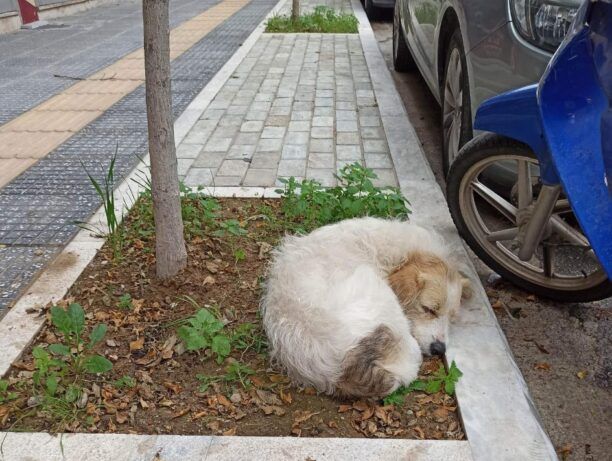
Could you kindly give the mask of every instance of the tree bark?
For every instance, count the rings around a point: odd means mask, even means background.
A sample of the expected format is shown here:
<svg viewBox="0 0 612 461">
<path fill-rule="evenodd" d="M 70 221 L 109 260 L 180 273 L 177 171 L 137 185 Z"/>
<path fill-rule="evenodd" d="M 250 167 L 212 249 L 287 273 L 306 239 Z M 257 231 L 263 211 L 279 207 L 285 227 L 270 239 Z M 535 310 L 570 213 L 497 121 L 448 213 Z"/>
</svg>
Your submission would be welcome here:
<svg viewBox="0 0 612 461">
<path fill-rule="evenodd" d="M 295 23 L 298 21 L 300 14 L 300 1 L 298 0 L 292 0 L 292 4 L 291 17 L 292 22 Z"/>
<path fill-rule="evenodd" d="M 156 274 L 161 279 L 171 278 L 186 266 L 187 256 L 183 232 L 178 175 L 171 106 L 171 93 L 169 39 L 169 0 L 143 0 L 144 49 L 149 150 L 151 162 L 151 185 L 155 226 L 156 248 Z"/>
</svg>

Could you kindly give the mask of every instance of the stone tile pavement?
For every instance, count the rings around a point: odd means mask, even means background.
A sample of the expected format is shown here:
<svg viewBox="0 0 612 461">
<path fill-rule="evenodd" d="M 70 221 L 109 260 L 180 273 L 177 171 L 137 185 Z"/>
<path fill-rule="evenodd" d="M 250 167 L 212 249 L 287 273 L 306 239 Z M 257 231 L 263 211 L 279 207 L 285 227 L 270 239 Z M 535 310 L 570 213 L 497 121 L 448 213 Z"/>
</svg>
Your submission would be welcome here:
<svg viewBox="0 0 612 461">
<path fill-rule="evenodd" d="M 346 164 L 356 162 L 373 169 L 378 176 L 378 184 L 398 185 L 360 40 L 358 34 L 264 34 L 217 95 L 178 148 L 179 172 L 188 186 L 273 186 L 279 184 L 279 178 L 290 177 L 316 179 L 326 186 L 336 185 L 335 173 Z"/>
</svg>

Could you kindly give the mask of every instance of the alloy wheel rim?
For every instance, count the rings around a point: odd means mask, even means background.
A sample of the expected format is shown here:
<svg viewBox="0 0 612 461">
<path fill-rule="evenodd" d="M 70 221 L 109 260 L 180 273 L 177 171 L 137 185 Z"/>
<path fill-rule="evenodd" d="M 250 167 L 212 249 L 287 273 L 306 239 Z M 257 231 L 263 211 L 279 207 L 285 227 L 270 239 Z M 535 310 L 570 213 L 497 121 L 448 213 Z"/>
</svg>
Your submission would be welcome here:
<svg viewBox="0 0 612 461">
<path fill-rule="evenodd" d="M 461 138 L 463 107 L 463 89 L 462 85 L 463 71 L 460 53 L 457 48 L 453 48 L 450 55 L 445 78 L 443 96 L 443 125 L 445 145 L 447 149 L 448 165 L 451 165 L 458 153 L 460 145 Z"/>
<path fill-rule="evenodd" d="M 608 276 L 597 261 L 588 241 L 579 227 L 568 224 L 573 221 L 571 207 L 566 199 L 559 199 L 550 222 L 551 236 L 562 242 L 558 246 L 540 243 L 538 247 L 538 253 L 541 260 L 540 265 L 534 256 L 531 261 L 522 261 L 517 257 L 516 235 L 520 227 L 520 211 L 533 204 L 536 198 L 533 192 L 534 172 L 538 167 L 537 160 L 529 157 L 508 154 L 492 156 L 474 164 L 461 179 L 459 194 L 459 206 L 463 219 L 471 234 L 483 249 L 503 267 L 530 282 L 549 289 L 573 291 L 589 289 L 603 282 Z M 516 162 L 517 179 L 516 184 L 518 199 L 516 206 L 479 179 L 483 171 L 495 163 L 500 162 Z M 584 269 L 577 270 L 575 276 L 559 273 L 560 266 L 555 266 L 555 258 L 561 260 L 559 250 L 566 250 L 570 247 L 576 248 L 576 252 L 591 263 L 593 269 L 588 275 Z M 507 225 L 503 228 L 494 230 L 490 228 L 489 219 L 484 217 L 477 204 L 477 198 L 485 202 L 499 214 Z M 560 262 L 567 263 L 567 257 Z"/>
</svg>

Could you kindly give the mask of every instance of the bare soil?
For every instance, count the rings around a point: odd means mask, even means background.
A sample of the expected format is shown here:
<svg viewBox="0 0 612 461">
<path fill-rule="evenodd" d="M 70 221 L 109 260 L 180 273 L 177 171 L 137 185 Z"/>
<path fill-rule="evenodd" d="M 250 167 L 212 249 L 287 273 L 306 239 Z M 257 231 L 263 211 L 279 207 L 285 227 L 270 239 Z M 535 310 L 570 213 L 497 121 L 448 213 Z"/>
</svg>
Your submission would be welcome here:
<svg viewBox="0 0 612 461">
<path fill-rule="evenodd" d="M 97 323 L 107 323 L 109 332 L 96 351 L 114 362 L 112 371 L 103 375 L 87 375 L 87 398 L 62 413 L 39 409 L 32 397 L 34 365 L 30 347 L 9 373 L 8 379 L 19 398 L 0 405 L 0 429 L 7 430 L 138 433 L 143 434 L 202 434 L 329 437 L 385 437 L 431 439 L 464 439 L 455 398 L 441 392 L 430 395 L 420 392 L 410 393 L 402 406 L 384 405 L 381 401 L 341 400 L 319 394 L 312 388 L 298 388 L 269 363 L 265 350 L 265 337 L 258 318 L 258 308 L 269 252 L 285 231 L 277 199 L 221 199 L 220 219 L 237 219 L 248 232 L 245 236 L 216 237 L 187 235 L 189 266 L 171 282 L 160 282 L 155 276 L 154 238 L 145 229 L 135 210 L 127 219 L 128 237 L 121 260 L 114 262 L 111 249 L 106 245 L 80 277 L 61 304 L 77 302 L 84 306 L 88 331 Z M 233 350 L 230 357 L 219 366 L 209 353 L 186 352 L 176 333 L 176 323 L 194 314 L 198 307 L 193 303 L 217 309 L 229 330 L 247 322 L 257 325 L 252 344 L 241 350 Z M 224 374 L 227 363 L 236 359 L 256 371 L 247 382 L 214 383 L 203 392 L 197 375 L 214 376 Z M 45 347 L 62 339 L 48 320 L 34 344 Z M 439 359 L 427 359 L 421 369 L 421 378 L 437 371 Z M 124 376 L 136 378 L 134 387 L 121 387 L 115 382 Z M 132 298 L 132 309 L 119 308 L 121 296 L 127 294 Z M 236 249 L 244 250 L 244 259 L 236 260 Z M 44 308 L 38 315 L 50 315 Z"/>
</svg>

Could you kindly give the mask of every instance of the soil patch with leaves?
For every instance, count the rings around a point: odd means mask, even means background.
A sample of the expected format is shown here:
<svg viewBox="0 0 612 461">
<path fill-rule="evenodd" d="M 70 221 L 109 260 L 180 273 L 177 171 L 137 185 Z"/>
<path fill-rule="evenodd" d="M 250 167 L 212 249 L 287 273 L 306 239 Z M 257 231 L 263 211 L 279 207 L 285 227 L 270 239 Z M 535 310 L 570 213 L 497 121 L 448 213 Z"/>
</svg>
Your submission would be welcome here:
<svg viewBox="0 0 612 461">
<path fill-rule="evenodd" d="M 384 401 L 340 400 L 319 394 L 312 388 L 297 388 L 268 361 L 266 340 L 257 311 L 270 252 L 286 232 L 299 232 L 348 217 L 363 215 L 405 217 L 408 212 L 405 201 L 396 189 L 381 190 L 372 186 L 372 172 L 353 165 L 342 172 L 341 187 L 327 190 L 312 181 L 299 184 L 287 181 L 283 199 L 214 199 L 184 190 L 182 205 L 189 259 L 188 267 L 170 283 L 155 279 L 154 237 L 150 195 L 147 191 L 136 204 L 122 226 L 120 255 L 112 244 L 106 244 L 60 303 L 35 310 L 30 314 L 45 316 L 47 321 L 35 342 L 0 382 L 0 426 L 3 430 L 241 435 L 355 437 L 392 437 L 430 439 L 464 439 L 453 388 L 461 373 L 454 365 L 447 371 L 438 359 L 427 359 L 421 368 L 419 380 L 387 397 Z"/>
</svg>

